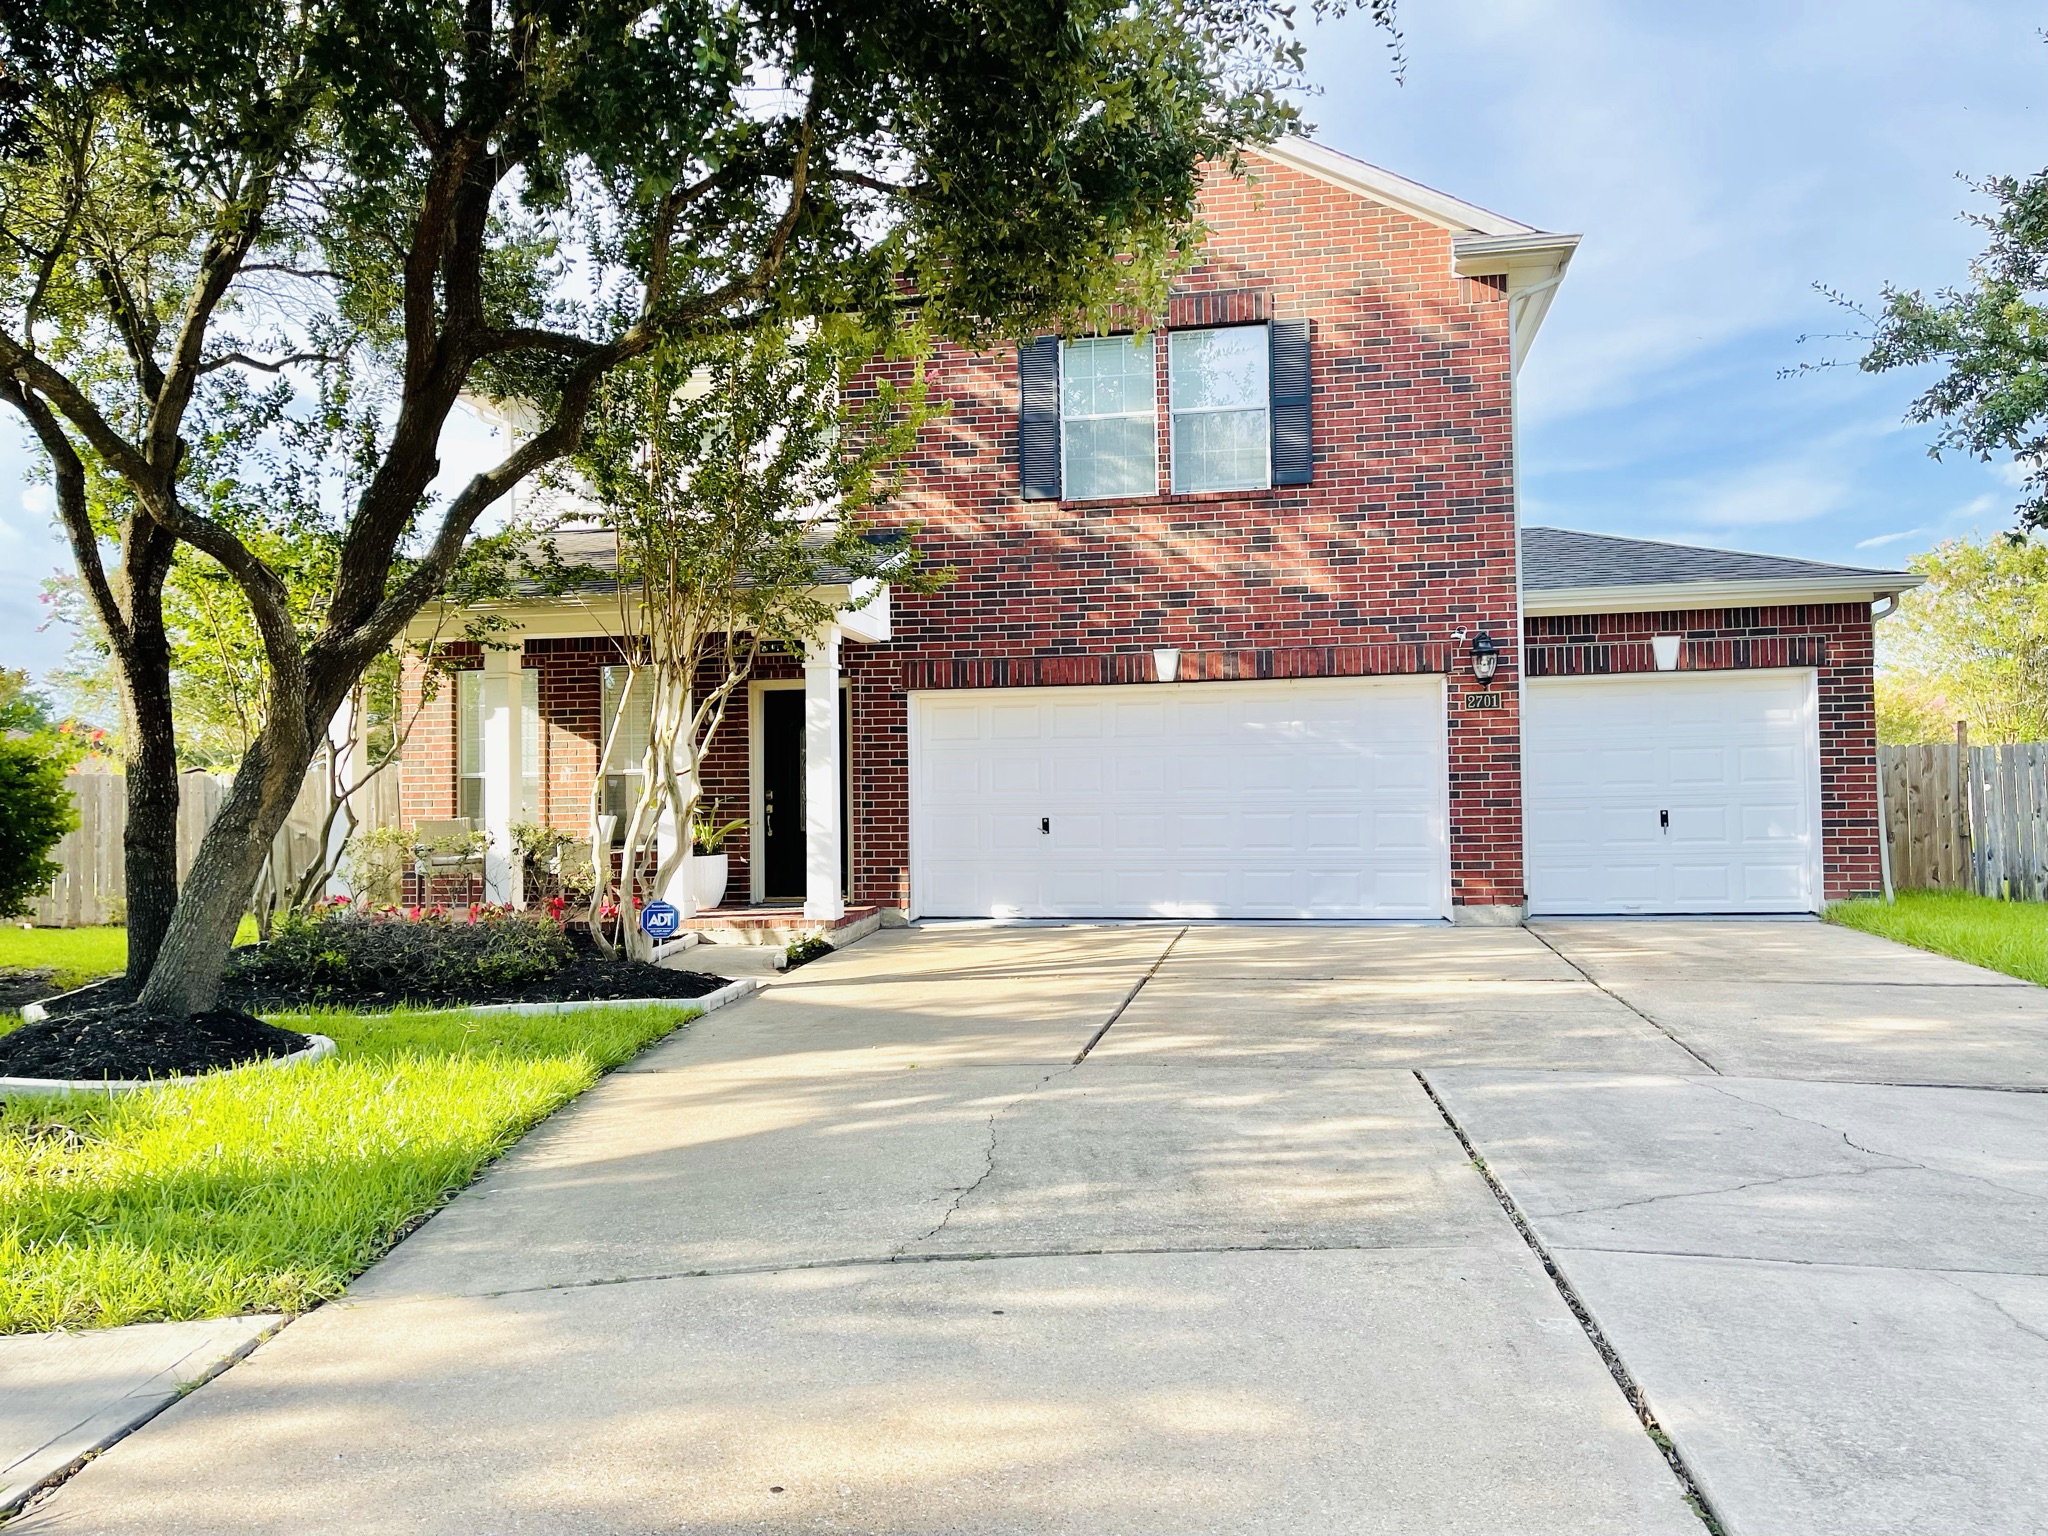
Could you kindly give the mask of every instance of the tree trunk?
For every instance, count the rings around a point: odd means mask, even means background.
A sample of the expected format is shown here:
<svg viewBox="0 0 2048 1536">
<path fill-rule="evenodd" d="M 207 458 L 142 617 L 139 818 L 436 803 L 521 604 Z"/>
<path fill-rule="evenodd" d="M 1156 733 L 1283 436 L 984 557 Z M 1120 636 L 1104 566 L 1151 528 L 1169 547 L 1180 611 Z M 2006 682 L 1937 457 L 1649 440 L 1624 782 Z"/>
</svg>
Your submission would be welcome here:
<svg viewBox="0 0 2048 1536">
<path fill-rule="evenodd" d="M 154 1011 L 183 1017 L 213 1008 L 234 936 L 272 842 L 289 814 L 313 755 L 313 739 L 309 731 L 279 732 L 269 726 L 245 756 L 217 817 L 202 840 L 139 1002 Z"/>
<path fill-rule="evenodd" d="M 120 667 L 128 738 L 125 765 L 128 816 L 123 838 L 128 949 L 127 978 L 131 991 L 139 992 L 147 982 L 170 924 L 177 897 L 177 833 L 180 796 L 168 654 L 161 623 L 138 625 L 127 665 Z"/>
</svg>

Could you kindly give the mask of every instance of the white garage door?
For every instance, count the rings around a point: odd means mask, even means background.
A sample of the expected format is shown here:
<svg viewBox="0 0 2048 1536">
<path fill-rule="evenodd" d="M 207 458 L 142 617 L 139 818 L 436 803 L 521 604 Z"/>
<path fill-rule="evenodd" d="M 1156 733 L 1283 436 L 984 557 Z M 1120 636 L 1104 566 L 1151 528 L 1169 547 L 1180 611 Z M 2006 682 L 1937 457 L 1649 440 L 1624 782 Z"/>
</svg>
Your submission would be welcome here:
<svg viewBox="0 0 2048 1536">
<path fill-rule="evenodd" d="M 1441 679 L 1433 677 L 962 691 L 912 694 L 912 904 L 928 916 L 1435 917 L 1445 913 L 1448 885 L 1445 825 L 1446 767 Z"/>
<path fill-rule="evenodd" d="M 1814 676 L 1808 670 L 1655 674 L 1619 678 L 1530 680 L 1525 693 L 1524 775 L 1529 891 L 1532 912 L 1541 914 L 1787 912 L 1819 909 L 1819 760 Z"/>
</svg>

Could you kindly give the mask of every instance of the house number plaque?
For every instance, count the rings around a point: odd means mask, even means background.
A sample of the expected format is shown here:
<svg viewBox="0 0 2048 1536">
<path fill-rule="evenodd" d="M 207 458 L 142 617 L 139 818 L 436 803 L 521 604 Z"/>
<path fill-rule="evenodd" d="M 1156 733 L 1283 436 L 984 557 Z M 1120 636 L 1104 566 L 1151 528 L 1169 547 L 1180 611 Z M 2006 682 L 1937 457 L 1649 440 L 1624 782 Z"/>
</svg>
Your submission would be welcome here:
<svg viewBox="0 0 2048 1536">
<path fill-rule="evenodd" d="M 1463 707 L 1466 711 L 1498 709 L 1502 707 L 1502 692 L 1491 691 L 1468 693 L 1463 696 Z"/>
</svg>

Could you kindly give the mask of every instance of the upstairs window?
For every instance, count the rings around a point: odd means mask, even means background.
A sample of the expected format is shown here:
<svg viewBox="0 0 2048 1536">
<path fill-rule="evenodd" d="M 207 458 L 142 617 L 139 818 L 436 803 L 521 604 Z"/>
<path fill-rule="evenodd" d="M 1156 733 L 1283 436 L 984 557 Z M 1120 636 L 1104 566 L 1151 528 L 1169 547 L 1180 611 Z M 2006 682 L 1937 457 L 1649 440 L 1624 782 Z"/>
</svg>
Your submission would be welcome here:
<svg viewBox="0 0 2048 1536">
<path fill-rule="evenodd" d="M 1172 482 L 1175 493 L 1260 489 L 1272 485 L 1271 363 L 1268 328 L 1262 324 L 1226 328 L 1176 331 L 1169 338 Z"/>
<path fill-rule="evenodd" d="M 1111 336 L 1070 341 L 1060 347 L 1060 418 L 1064 496 L 1071 500 L 1151 496 L 1157 493 L 1156 369 L 1152 337 Z"/>
</svg>

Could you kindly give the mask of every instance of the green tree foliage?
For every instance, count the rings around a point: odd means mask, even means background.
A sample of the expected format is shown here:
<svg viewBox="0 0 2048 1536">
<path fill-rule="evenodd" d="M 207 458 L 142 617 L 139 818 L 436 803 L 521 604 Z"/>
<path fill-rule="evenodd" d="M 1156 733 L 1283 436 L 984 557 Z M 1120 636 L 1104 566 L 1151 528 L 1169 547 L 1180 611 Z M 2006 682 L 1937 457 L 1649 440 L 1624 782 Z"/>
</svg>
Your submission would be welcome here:
<svg viewBox="0 0 2048 1536">
<path fill-rule="evenodd" d="M 53 729 L 55 724 L 48 699 L 36 688 L 30 675 L 24 670 L 0 668 L 0 734 L 40 732 Z"/>
<path fill-rule="evenodd" d="M 0 738 L 0 917 L 17 916 L 61 871 L 46 855 L 78 823 L 73 798 L 64 783 L 66 761 L 58 748 L 32 737 Z"/>
<path fill-rule="evenodd" d="M 1938 363 L 1946 369 L 1913 403 L 1907 419 L 1939 427 L 1930 453 L 1960 452 L 1988 463 L 2005 454 L 2025 469 L 2024 493 L 2017 510 L 2021 527 L 2048 530 L 2048 172 L 2024 179 L 1994 177 L 1979 188 L 1999 205 L 1995 213 L 1971 216 L 1989 235 L 1986 249 L 1972 264 L 1970 285 L 1933 294 L 1888 288 L 1861 366 L 1868 373 Z"/>
<path fill-rule="evenodd" d="M 1890 742 L 1951 740 L 1956 720 L 1967 720 L 1972 739 L 1987 742 L 2048 740 L 2048 574 L 2048 539 L 1995 536 L 1982 541 L 1952 541 L 1913 559 L 1910 567 L 1926 581 L 1902 598 L 1899 612 L 1879 626 L 1883 665 L 1878 681 L 1879 739 Z"/>
<path fill-rule="evenodd" d="M 0 0 L 0 394 L 40 442 L 81 576 L 120 678 L 129 757 L 131 966 L 149 1008 L 205 1007 L 261 858 L 331 717 L 363 671 L 474 554 L 477 519 L 525 478 L 572 451 L 605 374 L 662 344 L 695 345 L 803 316 L 860 315 L 878 329 L 913 301 L 932 332 L 974 343 L 1158 300 L 1197 247 L 1200 167 L 1287 127 L 1302 61 L 1288 0 L 828 0 L 797 6 L 773 0 Z M 258 729 L 173 907 L 177 763 L 164 585 L 182 543 L 231 578 L 264 655 Z M 525 426 L 502 460 L 436 500 L 442 427 L 465 393 L 515 404 Z M 272 539 L 324 538 L 332 556 L 302 617 Z"/>
</svg>

